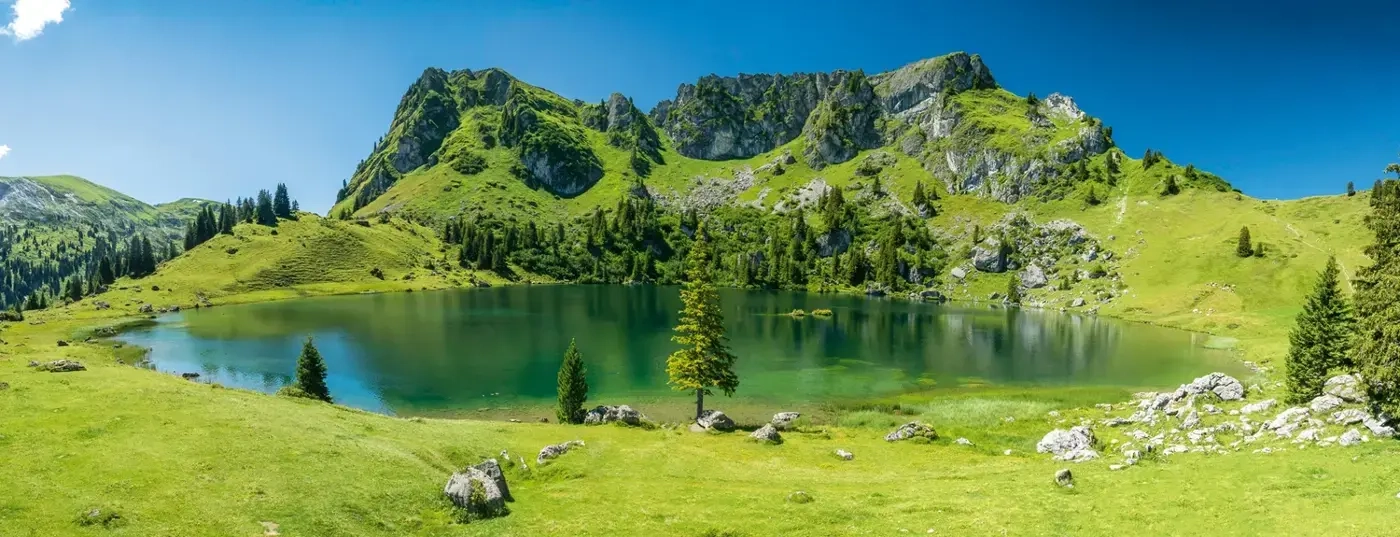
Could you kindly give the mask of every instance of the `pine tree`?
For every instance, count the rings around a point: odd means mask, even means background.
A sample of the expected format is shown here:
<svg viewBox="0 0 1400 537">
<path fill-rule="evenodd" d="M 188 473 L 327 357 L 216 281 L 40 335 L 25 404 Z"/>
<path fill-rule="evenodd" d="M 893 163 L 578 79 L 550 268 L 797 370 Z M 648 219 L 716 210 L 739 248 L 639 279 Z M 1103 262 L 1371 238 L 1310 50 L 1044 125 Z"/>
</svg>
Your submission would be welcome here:
<svg viewBox="0 0 1400 537">
<path fill-rule="evenodd" d="M 275 212 L 271 194 L 265 190 L 261 190 L 257 196 L 256 207 L 254 215 L 256 223 L 266 226 L 275 227 L 277 224 L 277 217 Z"/>
<path fill-rule="evenodd" d="M 717 389 L 732 397 L 740 381 L 732 369 L 737 358 L 728 350 L 718 294 L 714 286 L 711 262 L 711 247 L 703 221 L 695 233 L 695 240 L 686 257 L 687 279 L 681 292 L 683 307 L 673 340 L 684 347 L 669 356 L 667 362 L 669 384 L 678 391 L 694 391 L 696 398 L 696 417 L 700 417 L 704 410 L 704 396 Z"/>
<path fill-rule="evenodd" d="M 1249 257 L 1253 255 L 1254 251 L 1251 242 L 1251 236 L 1248 227 L 1244 226 L 1240 231 L 1237 244 L 1236 254 L 1240 257 Z"/>
<path fill-rule="evenodd" d="M 1290 403 L 1303 403 L 1319 395 L 1324 381 L 1332 370 L 1351 366 L 1347 359 L 1349 337 L 1353 321 L 1349 304 L 1339 286 L 1339 271 L 1335 257 L 1330 257 L 1301 313 L 1297 316 L 1295 328 L 1290 335 L 1290 351 L 1286 358 L 1287 382 Z"/>
<path fill-rule="evenodd" d="M 100 261 L 98 271 L 99 282 L 103 285 L 109 285 L 115 282 L 116 277 L 110 257 L 104 256 Z"/>
<path fill-rule="evenodd" d="M 312 338 L 308 337 L 305 341 L 297 364 L 296 377 L 296 386 L 309 397 L 330 403 L 332 400 L 326 383 L 327 367 L 321 355 L 315 346 Z"/>
<path fill-rule="evenodd" d="M 1178 194 L 1181 191 L 1175 175 L 1169 175 L 1166 180 L 1160 195 L 1165 196 Z"/>
<path fill-rule="evenodd" d="M 1354 182 L 1348 181 L 1346 187 L 1346 193 L 1348 197 L 1352 197 L 1356 195 L 1356 192 Z"/>
<path fill-rule="evenodd" d="M 1374 242 L 1366 247 L 1365 252 L 1372 261 L 1372 265 L 1359 269 L 1355 281 L 1355 306 L 1356 330 L 1352 356 L 1365 381 L 1365 385 L 1373 410 L 1385 411 L 1393 415 L 1400 414 L 1400 196 L 1396 196 L 1396 181 L 1388 180 L 1373 191 L 1373 209 L 1364 222 L 1374 235 Z"/>
<path fill-rule="evenodd" d="M 287 188 L 284 183 L 279 183 L 276 187 L 273 202 L 273 212 L 277 218 L 290 219 L 292 215 L 291 204 Z"/>
<path fill-rule="evenodd" d="M 1022 301 L 1022 295 L 1019 280 L 1017 276 L 1013 274 L 1008 279 L 1008 285 L 1006 297 L 1006 302 L 1009 304 L 1020 304 Z"/>
<path fill-rule="evenodd" d="M 587 401 L 588 385 L 586 379 L 586 369 L 574 340 L 571 340 L 558 373 L 557 388 L 558 405 L 556 409 L 557 420 L 561 423 L 582 423 L 585 415 L 583 403 Z"/>
<path fill-rule="evenodd" d="M 928 205 L 928 199 L 923 187 L 922 180 L 916 183 L 916 186 L 912 196 L 911 201 L 916 211 L 920 210 L 924 207 Z"/>
</svg>

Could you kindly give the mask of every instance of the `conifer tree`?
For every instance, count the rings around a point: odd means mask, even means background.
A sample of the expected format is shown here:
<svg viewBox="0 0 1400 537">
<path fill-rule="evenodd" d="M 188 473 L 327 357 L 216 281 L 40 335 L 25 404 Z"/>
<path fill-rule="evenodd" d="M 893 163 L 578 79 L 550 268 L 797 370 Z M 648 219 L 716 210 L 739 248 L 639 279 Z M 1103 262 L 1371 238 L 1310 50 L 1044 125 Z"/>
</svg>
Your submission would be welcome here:
<svg viewBox="0 0 1400 537">
<path fill-rule="evenodd" d="M 321 355 L 315 346 L 312 338 L 308 337 L 305 341 L 297 364 L 296 377 L 296 386 L 309 397 L 330 403 L 332 401 L 326 381 L 327 373 L 327 367 Z"/>
<path fill-rule="evenodd" d="M 1352 197 L 1356 195 L 1356 192 L 1354 182 L 1348 180 L 1346 187 L 1346 193 L 1348 197 Z"/>
<path fill-rule="evenodd" d="M 1020 283 L 1017 276 L 1013 274 L 1008 279 L 1008 286 L 1006 300 L 1007 304 L 1020 304 L 1022 300 L 1022 295 L 1020 287 Z"/>
<path fill-rule="evenodd" d="M 1374 235 L 1374 242 L 1366 247 L 1365 252 L 1372 261 L 1372 265 L 1359 269 L 1355 281 L 1355 317 L 1357 321 L 1352 356 L 1363 378 L 1370 403 L 1374 410 L 1384 411 L 1393 415 L 1400 414 L 1400 196 L 1396 196 L 1396 181 L 1388 180 L 1373 190 L 1372 213 L 1366 217 L 1365 223 Z"/>
<path fill-rule="evenodd" d="M 1296 321 L 1296 325 L 1290 335 L 1290 351 L 1286 358 L 1287 382 L 1290 403 L 1306 402 L 1319 395 L 1324 381 L 1332 370 L 1351 366 L 1347 358 L 1349 337 L 1353 321 L 1350 307 L 1340 288 L 1338 267 L 1335 257 L 1330 257 Z"/>
<path fill-rule="evenodd" d="M 561 423 L 582 423 L 585 415 L 583 403 L 587 401 L 588 385 L 586 379 L 586 369 L 574 340 L 572 340 L 565 354 L 558 373 L 557 397 L 558 403 L 556 410 L 557 419 Z"/>
<path fill-rule="evenodd" d="M 261 190 L 257 196 L 256 207 L 254 215 L 255 221 L 259 224 L 266 226 L 275 227 L 277 224 L 277 217 L 275 212 L 271 194 L 266 190 Z"/>
<path fill-rule="evenodd" d="M 98 276 L 99 282 L 103 285 L 109 285 L 115 282 L 116 277 L 115 274 L 110 257 L 104 256 L 100 261 L 98 271 Z"/>
<path fill-rule="evenodd" d="M 1255 254 L 1251 242 L 1251 238 L 1249 230 L 1247 226 L 1244 226 L 1240 231 L 1237 243 L 1236 255 L 1240 257 L 1250 257 Z"/>
<path fill-rule="evenodd" d="M 290 219 L 292 215 L 291 208 L 291 203 L 286 185 L 280 182 L 276 187 L 273 202 L 273 212 L 277 218 Z"/>
<path fill-rule="evenodd" d="M 922 182 L 923 181 L 916 182 L 916 186 L 912 196 L 911 201 L 915 209 L 918 210 L 928 205 L 928 199 L 923 187 Z"/>
<path fill-rule="evenodd" d="M 673 340 L 683 346 L 667 358 L 667 369 L 670 385 L 678 391 L 693 391 L 696 396 L 696 418 L 700 417 L 704 410 L 704 396 L 713 394 L 712 390 L 719 390 L 731 397 L 738 386 L 739 380 L 733 369 L 736 358 L 728 349 L 719 296 L 714 286 L 711 261 L 711 247 L 703 221 L 695 232 L 695 240 L 686 257 L 687 279 L 681 292 L 683 307 Z"/>
</svg>

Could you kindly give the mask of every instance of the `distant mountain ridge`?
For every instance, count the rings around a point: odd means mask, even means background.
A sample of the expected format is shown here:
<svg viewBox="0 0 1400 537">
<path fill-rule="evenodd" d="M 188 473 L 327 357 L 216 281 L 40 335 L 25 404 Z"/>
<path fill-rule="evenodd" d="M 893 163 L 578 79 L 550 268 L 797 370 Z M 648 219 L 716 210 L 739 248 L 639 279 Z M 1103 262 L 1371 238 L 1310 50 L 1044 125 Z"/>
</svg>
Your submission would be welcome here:
<svg viewBox="0 0 1400 537">
<path fill-rule="evenodd" d="M 206 200 L 189 199 L 153 206 L 106 187 L 76 176 L 0 177 L 0 223 L 23 225 L 29 223 L 55 225 L 76 222 L 101 225 L 117 231 L 151 233 L 172 241 L 183 235 L 185 226 L 204 204 L 214 203 Z"/>
</svg>

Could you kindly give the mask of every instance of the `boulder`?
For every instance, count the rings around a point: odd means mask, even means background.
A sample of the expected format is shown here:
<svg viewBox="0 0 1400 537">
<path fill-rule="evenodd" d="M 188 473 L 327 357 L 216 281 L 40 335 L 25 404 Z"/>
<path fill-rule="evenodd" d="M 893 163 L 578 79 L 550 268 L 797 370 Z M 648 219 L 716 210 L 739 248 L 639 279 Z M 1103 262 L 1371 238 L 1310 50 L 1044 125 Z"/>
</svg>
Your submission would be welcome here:
<svg viewBox="0 0 1400 537">
<path fill-rule="evenodd" d="M 781 444 L 782 440 L 781 436 L 777 429 L 771 424 L 765 424 L 764 426 L 750 434 L 750 438 L 756 441 L 772 444 Z"/>
<path fill-rule="evenodd" d="M 1072 472 L 1068 469 L 1061 469 L 1056 472 L 1054 478 L 1056 484 L 1063 487 L 1072 488 L 1073 486 L 1073 479 Z"/>
<path fill-rule="evenodd" d="M 1062 456 L 1078 450 L 1092 449 L 1095 443 L 1095 438 L 1091 429 L 1084 426 L 1075 426 L 1068 430 L 1056 429 L 1046 434 L 1037 444 L 1037 453 L 1050 453 L 1057 456 Z"/>
<path fill-rule="evenodd" d="M 640 425 L 646 416 L 626 405 L 602 405 L 589 410 L 584 419 L 584 423 L 590 425 L 619 422 L 633 426 Z"/>
<path fill-rule="evenodd" d="M 1324 381 L 1323 394 L 1331 395 L 1351 403 L 1361 403 L 1366 401 L 1366 396 L 1361 381 L 1361 377 L 1356 374 L 1345 374 L 1332 377 Z"/>
<path fill-rule="evenodd" d="M 85 367 L 80 362 L 64 359 L 57 360 L 41 364 L 36 366 L 39 371 L 56 372 L 67 372 L 84 371 Z"/>
<path fill-rule="evenodd" d="M 1374 435 L 1378 437 L 1387 438 L 1395 436 L 1396 431 L 1392 426 L 1388 424 L 1388 420 L 1373 418 L 1367 418 L 1362 421 L 1363 425 Z"/>
<path fill-rule="evenodd" d="M 1085 300 L 1080 297 L 1076 297 L 1071 301 L 1070 306 L 1076 308 L 1081 307 L 1085 305 Z"/>
<path fill-rule="evenodd" d="M 836 456 L 844 460 L 848 461 L 853 460 L 854 456 L 851 452 L 841 449 L 837 449 L 835 452 Z"/>
<path fill-rule="evenodd" d="M 1037 264 L 1030 264 L 1020 273 L 1020 281 L 1023 286 L 1032 289 L 1044 287 L 1048 284 L 1048 279 L 1043 270 Z"/>
<path fill-rule="evenodd" d="M 954 278 L 959 280 L 963 280 L 967 275 L 967 270 L 961 267 L 955 267 L 950 271 L 950 275 Z"/>
<path fill-rule="evenodd" d="M 795 491 L 786 498 L 789 503 L 805 504 L 810 503 L 815 500 L 811 495 L 803 491 Z"/>
<path fill-rule="evenodd" d="M 779 430 L 788 430 L 792 425 L 794 421 L 801 417 L 799 412 L 781 412 L 774 415 L 770 423 Z"/>
<path fill-rule="evenodd" d="M 500 465 L 495 459 L 487 459 L 474 467 L 487 475 L 495 484 L 505 501 L 512 502 L 515 500 L 509 490 L 507 482 Z"/>
<path fill-rule="evenodd" d="M 478 466 L 466 467 L 451 476 L 445 487 L 444 492 L 455 505 L 478 517 L 488 518 L 505 514 L 506 492 L 501 489 L 496 479 Z M 501 483 L 505 482 L 502 475 Z"/>
<path fill-rule="evenodd" d="M 1292 424 L 1296 424 L 1306 418 L 1309 414 L 1309 409 L 1304 407 L 1291 407 L 1276 415 L 1274 419 L 1264 423 L 1262 427 L 1269 430 L 1278 430 Z"/>
<path fill-rule="evenodd" d="M 719 410 L 706 410 L 700 417 L 696 419 L 696 424 L 706 430 L 715 430 L 725 432 L 733 431 L 735 427 L 733 420 Z"/>
<path fill-rule="evenodd" d="M 980 244 L 973 248 L 971 253 L 973 265 L 978 271 L 992 273 L 1000 273 L 1005 271 L 1007 266 L 1006 258 L 1001 251 L 1001 243 L 995 239 L 987 239 Z"/>
<path fill-rule="evenodd" d="M 1350 425 L 1366 421 L 1369 417 L 1365 412 L 1359 409 L 1345 409 L 1333 413 L 1330 419 L 1331 423 L 1342 425 Z"/>
<path fill-rule="evenodd" d="M 1196 379 L 1191 383 L 1184 385 L 1178 389 L 1179 392 L 1183 390 L 1188 394 L 1203 394 L 1209 392 L 1213 393 L 1223 400 L 1228 401 L 1244 399 L 1245 393 L 1245 388 L 1237 379 L 1223 373 L 1216 372 Z"/>
<path fill-rule="evenodd" d="M 1357 429 L 1352 428 L 1341 435 L 1338 440 L 1338 445 L 1345 447 L 1356 445 L 1363 441 L 1361 434 Z"/>
<path fill-rule="evenodd" d="M 58 340 L 57 342 L 57 346 L 60 347 L 67 347 L 70 345 L 68 341 L 62 340 Z"/>
<path fill-rule="evenodd" d="M 584 442 L 580 440 L 576 440 L 552 445 L 548 445 L 541 449 L 537 457 L 537 464 L 544 464 L 546 461 L 554 459 L 566 453 L 574 447 L 580 447 L 584 446 Z"/>
<path fill-rule="evenodd" d="M 149 314 L 154 312 L 154 307 L 150 304 L 143 304 L 137 309 L 141 313 L 145 313 Z"/>
<path fill-rule="evenodd" d="M 918 422 L 909 422 L 899 427 L 885 436 L 884 439 L 889 442 L 900 441 L 916 438 L 924 438 L 928 440 L 936 440 L 938 437 L 936 432 L 933 428 Z"/>
<path fill-rule="evenodd" d="M 969 446 L 975 445 L 969 440 L 963 437 L 955 439 L 954 443 L 958 445 Z"/>
<path fill-rule="evenodd" d="M 1329 412 L 1343 405 L 1344 401 L 1340 398 L 1336 396 L 1328 394 L 1324 394 L 1313 399 L 1309 404 L 1310 410 L 1314 413 L 1320 414 Z"/>
<path fill-rule="evenodd" d="M 1270 409 L 1277 402 L 1274 398 L 1261 401 L 1245 405 L 1240 410 L 1240 414 L 1245 415 L 1266 411 Z"/>
<path fill-rule="evenodd" d="M 1184 417 L 1180 425 L 1180 430 L 1188 430 L 1195 429 L 1200 423 L 1200 417 L 1198 412 L 1193 409 Z"/>
</svg>

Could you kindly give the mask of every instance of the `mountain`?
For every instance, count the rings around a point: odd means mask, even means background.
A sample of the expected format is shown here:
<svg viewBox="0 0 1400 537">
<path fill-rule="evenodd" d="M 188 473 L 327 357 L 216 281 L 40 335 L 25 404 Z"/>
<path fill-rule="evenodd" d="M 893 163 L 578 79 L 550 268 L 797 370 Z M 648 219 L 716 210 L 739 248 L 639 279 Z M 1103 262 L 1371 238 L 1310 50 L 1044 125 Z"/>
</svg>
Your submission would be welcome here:
<svg viewBox="0 0 1400 537">
<path fill-rule="evenodd" d="M 173 245 L 183 238 L 186 226 L 207 201 L 190 199 L 159 206 L 153 206 L 73 175 L 40 177 L 0 177 L 0 261 L 0 304 L 11 305 L 41 290 L 55 295 L 75 274 L 89 280 L 104 256 L 115 261 L 133 238 L 144 237 L 152 243 L 158 258 L 174 257 Z"/>
<path fill-rule="evenodd" d="M 703 76 L 644 113 L 620 93 L 596 103 L 567 99 L 495 68 L 476 71 L 427 68 L 402 97 L 387 132 L 341 188 L 331 216 L 362 219 L 387 212 L 438 228 L 465 268 L 497 268 L 509 277 L 611 282 L 634 280 L 676 282 L 699 215 L 711 220 L 722 283 L 742 286 L 931 291 L 958 299 L 987 300 L 1016 286 L 1030 304 L 1090 310 L 1210 331 L 1240 333 L 1280 325 L 1273 316 L 1290 315 L 1312 274 L 1334 253 L 1350 268 L 1362 262 L 1364 196 L 1279 202 L 1255 200 L 1235 190 L 1223 178 L 1150 150 L 1138 160 L 1115 147 L 1112 128 L 1062 94 L 1018 96 L 1002 88 L 978 55 L 958 52 L 868 76 L 862 70 L 774 75 Z M 1246 226 L 1265 244 L 1258 259 L 1235 257 L 1232 242 Z"/>
</svg>

